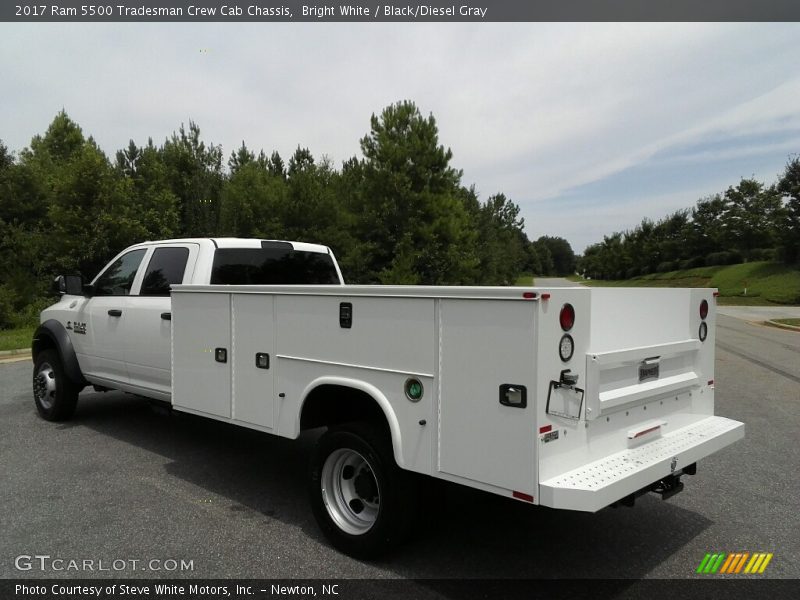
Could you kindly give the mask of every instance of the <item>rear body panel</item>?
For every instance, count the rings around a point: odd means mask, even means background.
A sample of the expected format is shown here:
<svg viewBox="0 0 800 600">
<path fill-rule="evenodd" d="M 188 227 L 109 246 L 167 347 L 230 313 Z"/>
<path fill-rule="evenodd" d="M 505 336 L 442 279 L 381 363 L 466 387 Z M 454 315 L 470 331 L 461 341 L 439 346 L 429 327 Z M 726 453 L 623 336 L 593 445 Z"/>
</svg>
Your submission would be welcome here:
<svg viewBox="0 0 800 600">
<path fill-rule="evenodd" d="M 591 290 L 589 339 L 584 354 L 583 401 L 579 419 L 566 419 L 540 409 L 541 418 L 562 432 L 558 440 L 540 443 L 540 499 L 542 504 L 556 508 L 596 511 L 677 472 L 744 436 L 744 424 L 714 415 L 714 342 L 715 302 L 712 289 L 644 289 L 596 288 Z M 710 308 L 705 320 L 700 317 L 700 305 L 704 300 Z M 702 321 L 708 335 L 700 340 Z"/>
</svg>

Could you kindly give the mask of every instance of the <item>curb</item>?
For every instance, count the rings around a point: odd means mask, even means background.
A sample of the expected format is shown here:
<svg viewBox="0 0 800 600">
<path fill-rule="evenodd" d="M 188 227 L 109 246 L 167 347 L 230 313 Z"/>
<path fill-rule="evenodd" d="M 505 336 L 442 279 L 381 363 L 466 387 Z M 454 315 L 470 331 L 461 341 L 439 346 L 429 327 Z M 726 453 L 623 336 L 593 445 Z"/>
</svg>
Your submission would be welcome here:
<svg viewBox="0 0 800 600">
<path fill-rule="evenodd" d="M 31 361 L 31 355 L 17 355 L 15 356 L 0 356 L 0 365 Z"/>
<path fill-rule="evenodd" d="M 776 321 L 768 320 L 764 323 L 770 326 L 782 329 L 800 332 L 800 327 L 781 323 Z"/>
<path fill-rule="evenodd" d="M 16 349 L 0 351 L 0 358 L 4 357 L 8 357 L 22 355 L 31 355 L 31 348 L 22 348 L 20 349 Z"/>
</svg>

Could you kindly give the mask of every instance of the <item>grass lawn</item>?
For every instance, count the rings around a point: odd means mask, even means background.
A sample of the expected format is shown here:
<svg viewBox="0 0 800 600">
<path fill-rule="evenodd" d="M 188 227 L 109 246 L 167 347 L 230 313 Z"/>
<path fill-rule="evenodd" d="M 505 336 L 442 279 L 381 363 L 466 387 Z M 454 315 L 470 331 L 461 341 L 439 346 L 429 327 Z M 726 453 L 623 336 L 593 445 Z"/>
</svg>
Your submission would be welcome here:
<svg viewBox="0 0 800 600">
<path fill-rule="evenodd" d="M 585 284 L 591 286 L 639 287 L 712 287 L 720 289 L 719 305 L 738 305 L 759 306 L 800 304 L 800 271 L 776 262 L 752 262 L 737 265 L 705 267 L 662 273 L 656 273 L 627 280 L 581 280 Z"/>
<path fill-rule="evenodd" d="M 523 274 L 516 280 L 515 285 L 518 286 L 534 286 L 534 277 L 530 274 Z"/>
<path fill-rule="evenodd" d="M 0 351 L 26 348 L 30 348 L 35 327 L 33 326 L 14 329 L 6 330 L 0 330 Z"/>
<path fill-rule="evenodd" d="M 775 319 L 774 321 L 782 324 L 789 325 L 797 327 L 800 327 L 800 318 L 789 318 L 785 319 Z"/>
</svg>

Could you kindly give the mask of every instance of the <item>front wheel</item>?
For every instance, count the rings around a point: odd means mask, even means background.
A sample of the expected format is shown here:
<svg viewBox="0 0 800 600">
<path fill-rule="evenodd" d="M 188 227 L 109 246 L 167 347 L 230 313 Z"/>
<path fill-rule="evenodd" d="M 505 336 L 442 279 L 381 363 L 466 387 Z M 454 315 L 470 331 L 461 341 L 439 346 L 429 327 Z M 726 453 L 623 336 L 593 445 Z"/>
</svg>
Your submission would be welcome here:
<svg viewBox="0 0 800 600">
<path fill-rule="evenodd" d="M 67 377 L 57 351 L 53 349 L 47 349 L 39 353 L 34 361 L 33 378 L 33 387 L 34 399 L 37 410 L 44 419 L 50 421 L 61 421 L 70 419 L 76 408 L 80 387 Z"/>
<path fill-rule="evenodd" d="M 335 547 L 345 553 L 360 558 L 375 557 L 397 545 L 408 533 L 414 518 L 416 499 L 414 480 L 411 475 L 398 468 L 394 460 L 389 436 L 379 428 L 365 423 L 354 423 L 327 431 L 319 440 L 312 457 L 309 484 L 309 496 L 314 515 L 322 531 Z"/>
</svg>

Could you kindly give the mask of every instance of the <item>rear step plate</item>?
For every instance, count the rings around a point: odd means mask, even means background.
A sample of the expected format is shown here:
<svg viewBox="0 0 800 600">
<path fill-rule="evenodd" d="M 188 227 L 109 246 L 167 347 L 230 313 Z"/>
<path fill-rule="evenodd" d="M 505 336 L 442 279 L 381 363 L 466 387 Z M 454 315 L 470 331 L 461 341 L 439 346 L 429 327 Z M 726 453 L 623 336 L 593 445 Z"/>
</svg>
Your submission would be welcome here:
<svg viewBox="0 0 800 600">
<path fill-rule="evenodd" d="M 595 512 L 627 496 L 636 492 L 744 437 L 744 423 L 721 417 L 711 416 L 685 427 L 666 433 L 661 437 L 637 447 L 621 451 L 554 477 L 540 483 L 540 504 L 556 508 Z"/>
</svg>

